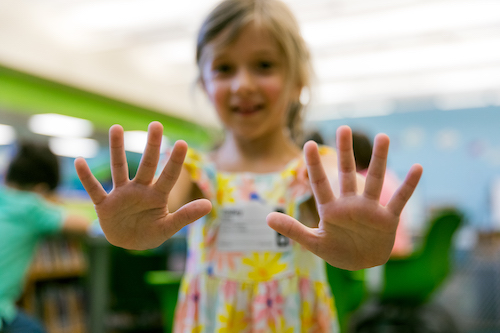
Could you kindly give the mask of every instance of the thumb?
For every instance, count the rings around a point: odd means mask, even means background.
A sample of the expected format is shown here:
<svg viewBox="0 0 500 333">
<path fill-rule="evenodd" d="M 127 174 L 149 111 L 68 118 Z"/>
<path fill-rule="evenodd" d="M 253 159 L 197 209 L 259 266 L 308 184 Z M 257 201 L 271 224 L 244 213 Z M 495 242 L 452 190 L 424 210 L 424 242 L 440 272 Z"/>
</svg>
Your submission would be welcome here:
<svg viewBox="0 0 500 333">
<path fill-rule="evenodd" d="M 317 242 L 317 236 L 312 229 L 304 225 L 300 222 L 292 217 L 282 213 L 272 212 L 267 217 L 267 221 L 268 225 L 276 231 L 285 236 L 299 243 L 312 252 L 314 252 Z"/>
</svg>

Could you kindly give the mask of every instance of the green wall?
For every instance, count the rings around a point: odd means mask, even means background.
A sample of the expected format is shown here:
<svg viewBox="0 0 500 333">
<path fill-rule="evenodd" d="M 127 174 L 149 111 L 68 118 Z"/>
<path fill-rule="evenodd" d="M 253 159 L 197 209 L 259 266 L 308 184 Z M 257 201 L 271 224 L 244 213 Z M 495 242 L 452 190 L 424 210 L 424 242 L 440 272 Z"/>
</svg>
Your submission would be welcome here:
<svg viewBox="0 0 500 333">
<path fill-rule="evenodd" d="M 191 145 L 202 147 L 211 146 L 214 129 L 206 128 L 181 119 L 172 117 L 157 111 L 129 104 L 113 99 L 71 87 L 5 67 L 0 65 L 0 107 L 6 111 L 31 114 L 44 113 L 58 113 L 90 120 L 98 131 L 107 132 L 110 126 L 117 123 L 121 124 L 125 130 L 145 130 L 151 121 L 160 121 L 165 127 L 164 133 L 172 141 L 179 139 L 185 140 Z"/>
</svg>

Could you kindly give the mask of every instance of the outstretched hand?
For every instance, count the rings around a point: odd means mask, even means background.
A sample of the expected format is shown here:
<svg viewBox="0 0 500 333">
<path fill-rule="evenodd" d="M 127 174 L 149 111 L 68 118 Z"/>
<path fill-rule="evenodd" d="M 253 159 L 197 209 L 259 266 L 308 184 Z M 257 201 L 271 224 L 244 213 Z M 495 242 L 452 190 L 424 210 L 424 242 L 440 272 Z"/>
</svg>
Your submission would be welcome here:
<svg viewBox="0 0 500 333">
<path fill-rule="evenodd" d="M 393 246 L 401 212 L 417 186 L 423 170 L 419 163 L 412 166 L 402 184 L 385 207 L 380 204 L 379 200 L 383 184 L 389 146 L 389 138 L 383 134 L 376 135 L 373 152 L 366 179 L 365 187 L 362 193 L 357 193 L 356 170 L 352 144 L 352 134 L 349 127 L 343 126 L 337 130 L 337 146 L 340 195 L 335 196 L 321 161 L 317 145 L 311 141 L 304 146 L 306 165 L 320 220 L 317 228 L 309 228 L 288 215 L 272 212 L 267 219 L 268 224 L 278 232 L 298 242 L 333 266 L 345 269 L 354 270 L 371 267 L 383 264 L 388 260 Z"/>
<path fill-rule="evenodd" d="M 189 203 L 172 213 L 168 211 L 167 204 L 169 195 L 180 174 L 187 149 L 187 144 L 183 141 L 177 141 L 174 146 L 169 159 L 158 179 L 154 181 L 155 174 L 159 159 L 163 127 L 159 122 L 153 122 L 149 125 L 147 144 L 135 177 L 131 181 L 128 176 L 128 167 L 124 147 L 124 139 L 123 128 L 117 124 L 110 128 L 110 152 L 113 187 L 112 191 L 108 194 L 91 172 L 85 160 L 81 158 L 75 159 L 75 167 L 78 175 L 84 187 L 94 204 L 103 231 L 110 244 L 129 249 L 142 250 L 157 247 L 186 225 L 209 213 L 212 207 L 208 200 L 200 199 Z"/>
</svg>

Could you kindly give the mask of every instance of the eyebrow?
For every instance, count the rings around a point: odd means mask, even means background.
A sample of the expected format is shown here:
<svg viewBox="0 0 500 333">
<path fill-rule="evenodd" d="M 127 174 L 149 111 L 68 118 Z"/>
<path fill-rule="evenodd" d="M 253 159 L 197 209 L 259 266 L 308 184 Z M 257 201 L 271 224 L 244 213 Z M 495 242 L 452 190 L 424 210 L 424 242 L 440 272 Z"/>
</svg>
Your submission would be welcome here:
<svg viewBox="0 0 500 333">
<path fill-rule="evenodd" d="M 260 57 L 264 56 L 267 57 L 278 57 L 280 53 L 276 50 L 268 48 L 264 48 L 266 49 L 261 49 L 251 53 L 253 56 Z M 227 57 L 227 53 L 223 50 L 219 50 L 221 51 L 213 52 L 212 57 L 214 61 L 218 60 L 223 59 Z"/>
<path fill-rule="evenodd" d="M 260 56 L 278 56 L 279 54 L 280 53 L 273 49 L 264 49 L 260 50 L 259 49 L 256 53 L 255 51 L 255 55 Z"/>
</svg>

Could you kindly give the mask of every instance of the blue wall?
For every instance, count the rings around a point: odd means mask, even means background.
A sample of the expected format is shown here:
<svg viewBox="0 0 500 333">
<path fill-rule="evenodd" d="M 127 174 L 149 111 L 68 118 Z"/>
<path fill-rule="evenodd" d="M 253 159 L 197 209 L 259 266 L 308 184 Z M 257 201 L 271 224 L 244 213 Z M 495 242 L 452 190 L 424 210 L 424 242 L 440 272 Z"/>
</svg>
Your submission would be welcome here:
<svg viewBox="0 0 500 333">
<path fill-rule="evenodd" d="M 372 137 L 377 133 L 382 132 L 388 134 L 391 139 L 391 145 L 388 165 L 403 179 L 412 163 L 421 163 L 424 168 L 424 173 L 412 203 L 422 211 L 422 215 L 427 217 L 429 208 L 441 205 L 454 205 L 465 211 L 470 224 L 480 229 L 489 229 L 491 224 L 490 184 L 495 177 L 500 177 L 500 107 L 488 107 L 488 108 L 447 111 L 436 110 L 415 112 L 397 113 L 385 116 L 364 118 L 351 118 L 309 123 L 308 126 L 315 127 L 322 133 L 328 144 L 335 144 L 335 129 L 344 123 L 354 129 L 365 131 Z"/>
</svg>

